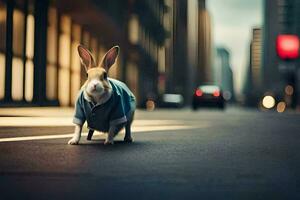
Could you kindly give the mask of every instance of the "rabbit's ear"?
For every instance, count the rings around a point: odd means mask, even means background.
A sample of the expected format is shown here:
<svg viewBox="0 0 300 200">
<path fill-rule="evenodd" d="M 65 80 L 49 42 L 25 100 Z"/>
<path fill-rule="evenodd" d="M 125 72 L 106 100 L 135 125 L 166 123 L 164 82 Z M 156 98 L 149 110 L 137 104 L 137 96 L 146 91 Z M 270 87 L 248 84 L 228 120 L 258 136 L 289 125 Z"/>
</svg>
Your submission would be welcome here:
<svg viewBox="0 0 300 200">
<path fill-rule="evenodd" d="M 110 67 L 115 63 L 116 59 L 117 58 L 119 53 L 119 48 L 120 50 L 119 46 L 115 46 L 113 47 L 104 55 L 100 64 L 100 66 L 104 68 L 107 71 L 109 71 Z"/>
<path fill-rule="evenodd" d="M 95 67 L 95 63 L 92 55 L 91 52 L 82 45 L 78 45 L 78 52 L 81 59 L 81 63 L 85 66 L 86 71 L 88 71 L 90 68 Z"/>
</svg>

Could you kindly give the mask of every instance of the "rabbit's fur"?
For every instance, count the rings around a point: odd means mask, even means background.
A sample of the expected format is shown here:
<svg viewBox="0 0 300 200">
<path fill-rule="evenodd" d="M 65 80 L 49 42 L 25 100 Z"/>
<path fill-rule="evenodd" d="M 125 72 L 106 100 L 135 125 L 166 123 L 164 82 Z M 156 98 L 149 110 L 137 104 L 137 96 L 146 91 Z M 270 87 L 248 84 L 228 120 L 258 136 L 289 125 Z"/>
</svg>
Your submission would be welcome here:
<svg viewBox="0 0 300 200">
<path fill-rule="evenodd" d="M 78 48 L 78 52 L 82 63 L 85 68 L 88 75 L 87 81 L 84 84 L 81 89 L 84 93 L 84 97 L 92 102 L 95 106 L 102 104 L 106 107 L 106 102 L 110 100 L 114 91 L 111 84 L 112 82 L 110 78 L 109 80 L 107 74 L 110 68 L 115 62 L 118 56 L 119 51 L 119 47 L 117 46 L 112 47 L 103 57 L 99 65 L 96 65 L 95 61 L 91 53 L 83 46 L 79 44 Z M 117 124 L 109 125 L 108 133 L 104 144 L 113 144 L 113 140 L 115 135 L 125 126 L 125 136 L 124 141 L 128 142 L 132 142 L 131 131 L 131 124 L 133 120 L 135 106 L 131 111 L 130 114 L 126 115 L 125 120 Z M 82 128 L 83 123 L 75 123 L 75 128 L 74 135 L 72 139 L 68 141 L 68 144 L 78 144 L 81 136 Z M 124 83 L 114 80 L 114 82 L 119 83 L 129 90 Z M 134 95 L 131 101 L 135 102 Z"/>
</svg>

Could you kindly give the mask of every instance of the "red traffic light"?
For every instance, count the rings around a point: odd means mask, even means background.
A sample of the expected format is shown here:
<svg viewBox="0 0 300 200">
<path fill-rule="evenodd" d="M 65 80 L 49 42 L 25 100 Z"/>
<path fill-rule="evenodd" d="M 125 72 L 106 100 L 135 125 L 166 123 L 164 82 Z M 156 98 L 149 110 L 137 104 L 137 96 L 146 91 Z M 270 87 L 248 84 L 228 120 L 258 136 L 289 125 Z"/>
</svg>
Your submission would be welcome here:
<svg viewBox="0 0 300 200">
<path fill-rule="evenodd" d="M 277 38 L 276 47 L 278 56 L 282 59 L 295 59 L 299 57 L 299 48 L 300 44 L 299 43 L 299 39 L 297 35 L 279 35 Z"/>
</svg>

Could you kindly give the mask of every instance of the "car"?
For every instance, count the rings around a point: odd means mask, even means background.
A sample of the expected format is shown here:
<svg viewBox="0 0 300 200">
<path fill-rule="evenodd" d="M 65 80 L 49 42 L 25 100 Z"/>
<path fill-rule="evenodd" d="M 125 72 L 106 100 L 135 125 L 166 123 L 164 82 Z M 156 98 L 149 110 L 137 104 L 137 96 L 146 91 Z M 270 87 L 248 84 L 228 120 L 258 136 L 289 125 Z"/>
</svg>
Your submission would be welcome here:
<svg viewBox="0 0 300 200">
<path fill-rule="evenodd" d="M 200 107 L 213 107 L 211 106 L 217 107 L 221 109 L 224 109 L 225 107 L 225 101 L 223 97 L 223 93 L 220 87 L 216 85 L 201 85 L 195 89 L 192 100 L 192 109 L 195 110 Z"/>
<path fill-rule="evenodd" d="M 182 108 L 184 104 L 184 99 L 182 95 L 180 94 L 171 93 L 167 93 L 162 95 L 161 95 L 159 103 L 159 107 L 164 108 Z"/>
</svg>

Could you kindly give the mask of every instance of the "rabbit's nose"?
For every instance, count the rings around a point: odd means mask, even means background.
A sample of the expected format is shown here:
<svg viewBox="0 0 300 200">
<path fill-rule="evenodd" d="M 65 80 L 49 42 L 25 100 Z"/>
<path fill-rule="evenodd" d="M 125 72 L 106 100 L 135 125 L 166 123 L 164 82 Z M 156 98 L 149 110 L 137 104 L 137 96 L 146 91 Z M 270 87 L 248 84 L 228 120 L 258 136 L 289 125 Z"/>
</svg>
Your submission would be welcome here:
<svg viewBox="0 0 300 200">
<path fill-rule="evenodd" d="M 97 86 L 97 84 L 94 84 L 93 87 L 95 90 Z"/>
</svg>

